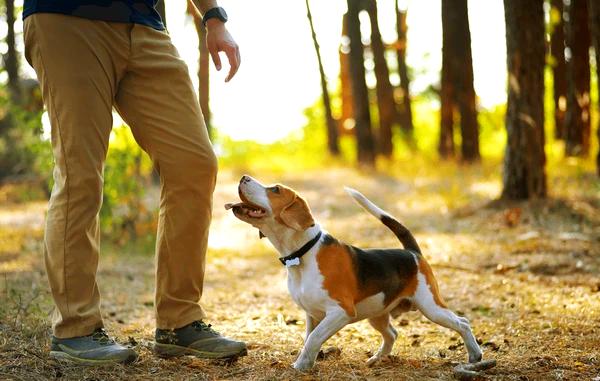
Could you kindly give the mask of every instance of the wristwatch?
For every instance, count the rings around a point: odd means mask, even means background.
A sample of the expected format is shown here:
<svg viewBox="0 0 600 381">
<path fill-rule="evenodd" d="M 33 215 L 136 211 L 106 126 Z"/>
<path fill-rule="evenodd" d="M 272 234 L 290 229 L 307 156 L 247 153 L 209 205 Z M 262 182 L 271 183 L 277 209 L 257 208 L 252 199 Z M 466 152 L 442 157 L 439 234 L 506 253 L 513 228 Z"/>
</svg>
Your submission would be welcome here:
<svg viewBox="0 0 600 381">
<path fill-rule="evenodd" d="M 204 15 L 202 19 L 203 25 L 206 26 L 207 21 L 212 18 L 217 18 L 224 23 L 227 22 L 228 18 L 227 14 L 223 8 L 221 7 L 216 7 L 207 11 Z"/>
</svg>

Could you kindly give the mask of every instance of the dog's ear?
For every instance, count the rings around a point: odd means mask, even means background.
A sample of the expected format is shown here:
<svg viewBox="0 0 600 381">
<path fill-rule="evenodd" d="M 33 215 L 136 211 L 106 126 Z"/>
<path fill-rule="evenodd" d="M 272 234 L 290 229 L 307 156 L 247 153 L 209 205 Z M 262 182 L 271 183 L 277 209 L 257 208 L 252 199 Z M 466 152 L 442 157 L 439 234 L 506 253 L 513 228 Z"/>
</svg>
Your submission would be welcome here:
<svg viewBox="0 0 600 381">
<path fill-rule="evenodd" d="M 293 202 L 286 206 L 280 213 L 279 217 L 284 224 L 298 231 L 302 231 L 314 225 L 315 223 L 309 208 L 305 200 L 300 197 L 296 196 Z"/>
</svg>

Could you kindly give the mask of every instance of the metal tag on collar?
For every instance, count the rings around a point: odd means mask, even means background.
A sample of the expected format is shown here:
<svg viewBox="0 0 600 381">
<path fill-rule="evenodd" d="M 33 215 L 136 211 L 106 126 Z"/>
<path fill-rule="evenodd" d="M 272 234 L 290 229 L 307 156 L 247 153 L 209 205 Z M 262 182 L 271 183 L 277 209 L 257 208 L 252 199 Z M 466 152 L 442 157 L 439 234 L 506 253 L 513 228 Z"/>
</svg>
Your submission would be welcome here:
<svg viewBox="0 0 600 381">
<path fill-rule="evenodd" d="M 290 267 L 298 265 L 300 265 L 300 258 L 296 257 L 298 258 L 289 259 L 285 261 L 285 265 L 286 267 Z"/>
</svg>

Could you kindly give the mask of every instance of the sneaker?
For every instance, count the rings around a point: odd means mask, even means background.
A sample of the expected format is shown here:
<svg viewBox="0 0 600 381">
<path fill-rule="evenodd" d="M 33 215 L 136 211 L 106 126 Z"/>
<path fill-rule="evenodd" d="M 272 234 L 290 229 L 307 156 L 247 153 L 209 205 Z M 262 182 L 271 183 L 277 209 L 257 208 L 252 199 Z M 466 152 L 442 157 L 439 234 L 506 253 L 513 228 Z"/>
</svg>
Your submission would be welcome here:
<svg viewBox="0 0 600 381">
<path fill-rule="evenodd" d="M 179 329 L 170 330 L 156 329 L 154 350 L 157 356 L 166 358 L 184 355 L 192 355 L 200 358 L 217 359 L 245 356 L 248 352 L 245 343 L 222 337 L 219 333 L 212 329 L 210 324 L 206 324 L 202 321 L 196 321 Z"/>
<path fill-rule="evenodd" d="M 78 363 L 88 365 L 100 365 L 114 363 L 131 363 L 137 359 L 137 354 L 133 349 L 122 346 L 111 339 L 103 328 L 98 328 L 92 334 L 87 336 L 63 339 L 52 336 L 51 345 L 50 357 L 61 360 L 67 360 Z"/>
</svg>

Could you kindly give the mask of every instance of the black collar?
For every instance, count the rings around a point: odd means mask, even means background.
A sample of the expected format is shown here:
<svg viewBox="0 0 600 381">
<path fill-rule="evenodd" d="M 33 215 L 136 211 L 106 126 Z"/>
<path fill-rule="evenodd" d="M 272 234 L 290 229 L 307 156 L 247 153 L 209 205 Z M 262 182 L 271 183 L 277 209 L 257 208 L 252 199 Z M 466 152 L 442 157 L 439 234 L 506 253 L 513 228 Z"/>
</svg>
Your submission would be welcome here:
<svg viewBox="0 0 600 381">
<path fill-rule="evenodd" d="M 286 266 L 286 262 L 297 258 L 299 259 L 300 258 L 308 252 L 317 242 L 320 238 L 323 232 L 319 231 L 316 236 L 296 251 L 287 256 L 278 258 L 283 265 Z"/>
</svg>

